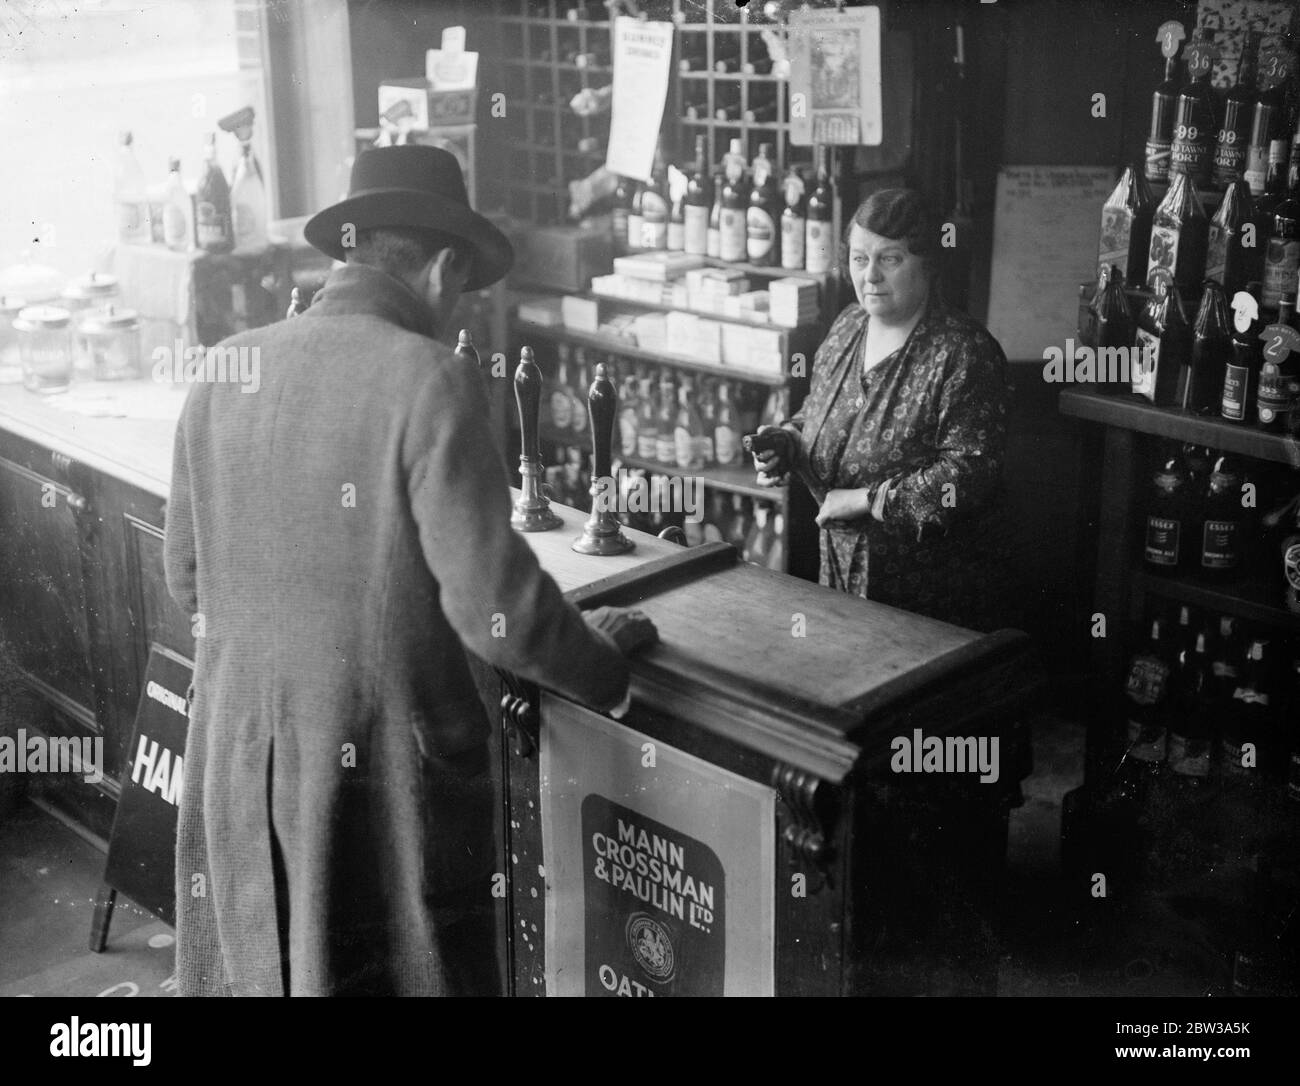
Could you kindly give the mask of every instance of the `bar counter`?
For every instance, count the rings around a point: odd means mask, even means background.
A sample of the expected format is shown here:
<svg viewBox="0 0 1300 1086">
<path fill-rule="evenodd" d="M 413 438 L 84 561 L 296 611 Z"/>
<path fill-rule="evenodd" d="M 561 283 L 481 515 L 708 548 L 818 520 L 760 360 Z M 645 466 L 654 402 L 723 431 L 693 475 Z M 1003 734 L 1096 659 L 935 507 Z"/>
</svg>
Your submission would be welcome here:
<svg viewBox="0 0 1300 1086">
<path fill-rule="evenodd" d="M 513 994 L 835 994 L 906 991 L 958 973 L 957 991 L 986 991 L 994 947 L 936 949 L 944 932 L 986 930 L 952 917 L 986 915 L 1005 851 L 1006 816 L 1027 765 L 1024 720 L 1039 684 L 1024 635 L 1009 630 L 986 636 L 741 563 L 734 548 L 717 542 L 688 549 L 636 531 L 631 554 L 601 559 L 572 551 L 586 514 L 556 505 L 563 527 L 525 536 L 543 566 L 578 607 L 636 606 L 653 618 L 662 639 L 634 660 L 632 710 L 619 722 L 476 664 L 483 700 L 501 721 L 501 933 L 506 987 Z M 100 786 L 61 781 L 48 798 L 95 834 L 107 836 L 151 643 L 194 657 L 189 620 L 167 597 L 162 572 L 162 536 L 174 430 L 184 389 L 149 390 L 147 380 L 105 394 L 149 418 L 81 415 L 14 386 L 0 387 L 0 548 L 6 567 L 0 589 L 0 627 L 42 709 L 38 725 L 55 734 L 105 736 L 105 778 Z M 917 776 L 921 761 L 890 769 L 896 740 L 919 741 L 924 736 L 984 737 L 1001 763 L 991 782 L 966 771 Z M 920 914 L 941 919 L 913 931 Z"/>
</svg>

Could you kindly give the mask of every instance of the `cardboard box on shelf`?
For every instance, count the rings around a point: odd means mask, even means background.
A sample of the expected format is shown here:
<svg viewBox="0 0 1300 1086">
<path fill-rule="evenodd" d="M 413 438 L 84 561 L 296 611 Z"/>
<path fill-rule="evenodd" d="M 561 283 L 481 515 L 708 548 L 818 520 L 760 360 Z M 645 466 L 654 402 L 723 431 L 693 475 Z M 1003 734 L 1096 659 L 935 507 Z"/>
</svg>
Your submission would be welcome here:
<svg viewBox="0 0 1300 1086">
<path fill-rule="evenodd" d="M 594 299 L 567 295 L 562 298 L 561 311 L 564 325 L 573 330 L 594 334 L 599 330 L 599 303 Z"/>
<path fill-rule="evenodd" d="M 533 227 L 524 234 L 511 277 L 513 283 L 529 283 L 558 290 L 579 293 L 586 291 L 595 277 L 605 277 L 612 267 L 612 242 L 608 230 L 586 229 L 575 226 Z"/>
</svg>

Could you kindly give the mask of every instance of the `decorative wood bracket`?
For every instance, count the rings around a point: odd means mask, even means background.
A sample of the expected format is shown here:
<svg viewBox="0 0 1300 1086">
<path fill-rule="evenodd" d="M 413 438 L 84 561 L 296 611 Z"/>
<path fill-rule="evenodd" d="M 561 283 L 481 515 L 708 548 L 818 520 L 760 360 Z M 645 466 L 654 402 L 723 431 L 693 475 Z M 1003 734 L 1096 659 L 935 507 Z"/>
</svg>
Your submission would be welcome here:
<svg viewBox="0 0 1300 1086">
<path fill-rule="evenodd" d="M 792 863 L 807 862 L 825 872 L 833 859 L 833 848 L 830 841 L 835 825 L 838 803 L 832 789 L 817 775 L 779 762 L 773 769 L 771 783 L 789 810 L 791 818 L 784 829 L 783 840 L 789 849 Z"/>
</svg>

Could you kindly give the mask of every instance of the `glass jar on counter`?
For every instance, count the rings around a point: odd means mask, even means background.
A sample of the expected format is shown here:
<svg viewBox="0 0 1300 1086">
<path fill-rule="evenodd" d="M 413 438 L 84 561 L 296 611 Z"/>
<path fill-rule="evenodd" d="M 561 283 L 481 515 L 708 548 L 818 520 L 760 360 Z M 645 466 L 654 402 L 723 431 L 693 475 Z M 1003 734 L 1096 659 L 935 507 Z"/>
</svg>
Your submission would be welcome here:
<svg viewBox="0 0 1300 1086">
<path fill-rule="evenodd" d="M 104 308 L 88 311 L 82 315 L 77 332 L 78 353 L 90 359 L 93 378 L 97 380 L 118 380 L 136 378 L 140 376 L 140 325 L 136 311 L 109 305 Z"/>
<path fill-rule="evenodd" d="M 74 329 L 78 326 L 83 314 L 119 302 L 119 287 L 117 276 L 92 271 L 87 275 L 71 280 L 61 293 L 58 304 L 72 314 Z M 93 364 L 81 336 L 76 335 L 73 345 L 74 353 L 73 362 L 75 376 L 88 379 L 93 376 Z"/>
<path fill-rule="evenodd" d="M 0 296 L 0 384 L 19 383 L 23 378 L 23 374 L 19 344 L 19 335 L 14 323 L 22 309 L 27 307 L 27 302 L 23 299 L 11 296 Z"/>
<path fill-rule="evenodd" d="M 71 385 L 73 368 L 71 335 L 70 331 L 71 315 L 65 308 L 49 305 L 22 308 L 13 325 L 18 334 L 24 386 L 33 392 L 47 394 L 65 391 Z"/>
</svg>

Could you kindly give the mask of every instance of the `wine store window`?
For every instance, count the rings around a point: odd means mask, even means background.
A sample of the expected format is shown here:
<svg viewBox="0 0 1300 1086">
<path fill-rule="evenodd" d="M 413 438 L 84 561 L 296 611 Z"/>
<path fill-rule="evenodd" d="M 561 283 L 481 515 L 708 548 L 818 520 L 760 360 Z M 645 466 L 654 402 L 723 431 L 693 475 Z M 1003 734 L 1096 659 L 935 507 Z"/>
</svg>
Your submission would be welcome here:
<svg viewBox="0 0 1300 1086">
<path fill-rule="evenodd" d="M 179 158 L 184 179 L 199 177 L 207 135 L 217 130 L 219 159 L 227 169 L 238 149 L 234 137 L 218 130 L 217 120 L 249 104 L 257 111 L 253 145 L 260 162 L 274 170 L 269 140 L 262 23 L 279 9 L 260 0 L 169 0 L 165 5 L 137 0 L 5 0 L 0 5 L 0 145 L 6 148 L 6 164 L 0 175 L 0 270 L 26 258 L 72 276 L 103 264 L 117 237 L 113 198 L 123 130 L 132 133 L 131 151 L 148 186 L 161 188 L 168 178 L 168 159 Z"/>
</svg>

